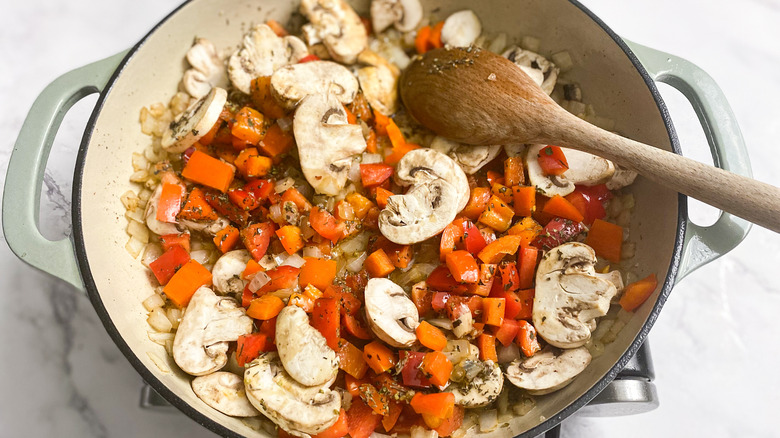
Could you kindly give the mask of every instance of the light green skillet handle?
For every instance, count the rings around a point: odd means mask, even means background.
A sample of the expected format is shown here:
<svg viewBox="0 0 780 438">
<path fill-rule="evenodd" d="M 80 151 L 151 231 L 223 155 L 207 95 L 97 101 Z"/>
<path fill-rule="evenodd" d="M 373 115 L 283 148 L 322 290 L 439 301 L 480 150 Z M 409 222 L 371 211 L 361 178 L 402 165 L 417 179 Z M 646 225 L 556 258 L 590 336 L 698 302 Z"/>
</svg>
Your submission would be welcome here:
<svg viewBox="0 0 780 438">
<path fill-rule="evenodd" d="M 25 120 L 10 157 L 4 190 L 2 210 L 4 234 L 11 250 L 21 259 L 30 265 L 61 279 L 80 289 L 83 285 L 78 268 L 71 238 L 55 241 L 51 241 L 42 236 L 38 228 L 40 195 L 45 168 L 54 139 L 65 113 L 79 100 L 92 93 L 101 92 L 126 53 L 121 53 L 66 73 L 47 86 L 34 102 Z"/>
<path fill-rule="evenodd" d="M 625 41 L 654 80 L 670 85 L 682 93 L 690 102 L 699 119 L 710 147 L 715 166 L 744 176 L 753 177 L 748 155 L 737 121 L 722 91 L 710 76 L 700 68 L 681 58 L 634 43 Z M 696 269 L 727 253 L 738 245 L 746 236 L 753 224 L 729 213 L 721 212 L 719 219 L 712 226 L 702 227 L 692 223 L 688 217 L 681 262 L 677 277 L 677 282 Z"/>
</svg>

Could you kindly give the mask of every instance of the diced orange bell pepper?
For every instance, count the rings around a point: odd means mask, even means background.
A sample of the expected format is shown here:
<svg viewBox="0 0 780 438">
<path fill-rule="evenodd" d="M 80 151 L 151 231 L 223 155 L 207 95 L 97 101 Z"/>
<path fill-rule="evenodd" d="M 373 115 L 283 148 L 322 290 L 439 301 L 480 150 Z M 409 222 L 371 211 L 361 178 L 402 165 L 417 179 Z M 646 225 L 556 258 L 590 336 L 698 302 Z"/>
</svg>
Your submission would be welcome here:
<svg viewBox="0 0 780 438">
<path fill-rule="evenodd" d="M 427 322 L 427 321 L 422 320 L 416 329 L 416 334 L 419 342 L 424 346 L 433 350 L 440 351 L 446 347 L 447 343 L 447 338 L 441 330 Z"/>
<path fill-rule="evenodd" d="M 234 178 L 234 170 L 233 166 L 218 159 L 196 150 L 191 156 L 182 171 L 182 176 L 194 182 L 219 190 L 224 193 L 226 192 Z"/>
<path fill-rule="evenodd" d="M 623 228 L 617 225 L 599 219 L 595 219 L 590 229 L 587 236 L 585 243 L 593 248 L 597 255 L 602 257 L 614 263 L 619 263 L 622 255 Z"/>
<path fill-rule="evenodd" d="M 194 260 L 190 260 L 179 269 L 165 286 L 164 291 L 165 295 L 175 304 L 180 307 L 186 306 L 194 293 L 202 286 L 211 284 L 212 279 L 211 272 Z"/>
<path fill-rule="evenodd" d="M 380 374 L 388 370 L 394 366 L 396 362 L 396 359 L 392 350 L 391 350 L 379 341 L 373 341 L 364 347 L 363 354 L 363 358 L 372 370 L 378 374 Z"/>
<path fill-rule="evenodd" d="M 497 264 L 506 255 L 516 254 L 522 240 L 521 236 L 506 235 L 488 244 L 483 250 L 479 252 L 478 257 L 483 263 Z"/>
<path fill-rule="evenodd" d="M 645 278 L 626 286 L 622 296 L 618 302 L 625 311 L 632 311 L 636 309 L 650 297 L 657 287 L 658 283 L 655 273 L 654 273 Z"/>
</svg>

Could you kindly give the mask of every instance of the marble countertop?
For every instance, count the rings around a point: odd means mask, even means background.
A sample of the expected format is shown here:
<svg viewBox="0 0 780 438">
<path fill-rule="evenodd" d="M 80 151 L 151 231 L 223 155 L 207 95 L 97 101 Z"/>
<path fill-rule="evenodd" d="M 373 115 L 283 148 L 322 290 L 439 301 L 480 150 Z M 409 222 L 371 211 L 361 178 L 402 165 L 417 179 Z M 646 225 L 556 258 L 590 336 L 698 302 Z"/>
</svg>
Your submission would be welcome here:
<svg viewBox="0 0 780 438">
<path fill-rule="evenodd" d="M 778 436 L 773 419 L 780 405 L 780 346 L 776 312 L 780 307 L 780 283 L 774 277 L 780 257 L 780 236 L 756 226 L 743 244 L 730 254 L 688 276 L 675 289 L 650 336 L 661 407 L 647 414 L 617 418 L 570 418 L 564 422 L 563 437 L 655 437 L 659 436 L 758 437 Z M 4 244 L 0 246 L 0 343 L 4 347 L 0 401 L 0 436 L 124 437 L 167 436 L 207 437 L 213 435 L 182 414 L 144 411 L 138 407 L 141 379 L 110 340 L 86 297 L 76 290 L 21 263 Z M 690 59 L 712 75 L 727 95 L 744 133 L 756 178 L 780 187 L 776 142 L 780 135 L 780 107 L 774 101 L 780 94 L 780 0 L 710 0 L 658 0 L 651 2 L 627 2 L 619 0 L 582 0 L 585 4 L 625 38 Z M 178 0 L 73 0 L 65 2 L 31 0 L 6 3 L 0 16 L 0 53 L 7 62 L 0 71 L 0 159 L 4 176 L 11 148 L 29 107 L 43 87 L 62 73 L 128 48 L 178 4 Z M 69 201 L 75 156 L 85 124 L 97 97 L 92 96 L 77 104 L 66 117 L 55 142 L 43 187 L 41 227 L 50 239 L 66 235 L 70 229 Z M 703 161 L 710 160 L 702 130 L 689 104 L 669 87 L 661 86 L 687 155 Z M 693 203 L 691 216 L 699 223 L 711 223 L 717 215 L 714 209 Z"/>
</svg>

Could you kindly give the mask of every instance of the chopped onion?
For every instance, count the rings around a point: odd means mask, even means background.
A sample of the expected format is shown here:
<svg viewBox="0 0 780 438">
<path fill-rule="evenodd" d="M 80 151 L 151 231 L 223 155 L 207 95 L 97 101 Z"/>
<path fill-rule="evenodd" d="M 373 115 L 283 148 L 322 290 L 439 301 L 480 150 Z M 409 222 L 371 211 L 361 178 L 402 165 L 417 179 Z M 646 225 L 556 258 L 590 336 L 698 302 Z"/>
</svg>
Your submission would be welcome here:
<svg viewBox="0 0 780 438">
<path fill-rule="evenodd" d="M 157 367 L 163 374 L 170 374 L 171 372 L 170 368 L 166 364 L 166 362 L 157 355 L 151 352 L 147 352 L 147 355 Z M 172 347 L 173 341 L 168 341 L 170 342 L 166 342 L 166 350 L 170 356 L 171 348 L 168 348 L 169 343 Z"/>
<path fill-rule="evenodd" d="M 183 316 L 183 311 L 180 309 L 175 307 L 171 307 L 167 309 L 166 314 L 168 318 L 172 325 L 172 329 L 177 329 L 180 323 Z"/>
<path fill-rule="evenodd" d="M 348 179 L 353 182 L 357 182 L 361 180 L 360 165 L 358 161 L 353 159 L 350 168 L 348 172 Z"/>
<path fill-rule="evenodd" d="M 424 427 L 415 425 L 411 427 L 410 432 L 410 438 L 438 438 L 438 433 L 434 430 L 430 430 Z"/>
<path fill-rule="evenodd" d="M 149 163 L 143 154 L 137 153 L 132 153 L 132 160 L 131 160 L 134 171 L 144 170 L 147 169 Z"/>
<path fill-rule="evenodd" d="M 282 266 L 291 266 L 297 268 L 301 268 L 305 262 L 305 261 L 301 256 L 296 253 L 295 254 L 289 255 L 281 265 Z"/>
<path fill-rule="evenodd" d="M 517 345 L 513 342 L 506 346 L 500 345 L 497 351 L 498 363 L 501 364 L 509 363 L 515 360 L 521 359 L 520 351 Z"/>
<path fill-rule="evenodd" d="M 355 273 L 359 272 L 362 268 L 365 261 L 368 255 L 368 252 L 363 252 L 357 257 L 348 262 L 345 267 L 349 272 Z"/>
<path fill-rule="evenodd" d="M 496 402 L 496 409 L 497 407 L 499 417 L 504 416 L 508 413 L 509 409 L 509 401 L 508 399 L 509 391 L 501 391 Z"/>
<path fill-rule="evenodd" d="M 304 258 L 308 257 L 317 258 L 323 258 L 323 254 L 319 247 L 315 246 L 305 246 L 302 251 L 303 256 Z"/>
<path fill-rule="evenodd" d="M 493 431 L 498 425 L 497 411 L 494 409 L 488 409 L 480 412 L 479 417 L 479 427 L 481 433 L 487 433 Z"/>
<path fill-rule="evenodd" d="M 370 237 L 368 233 L 361 233 L 351 238 L 347 239 L 340 244 L 337 249 L 344 254 L 352 254 L 366 251 L 368 245 L 369 237 Z"/>
<path fill-rule="evenodd" d="M 393 436 L 384 434 L 375 431 L 368 437 L 371 438 L 393 438 L 391 437 Z"/>
<path fill-rule="evenodd" d="M 278 265 L 272 256 L 267 254 L 258 262 L 263 269 L 268 270 L 276 268 Z"/>
<path fill-rule="evenodd" d="M 438 266 L 430 263 L 416 263 L 411 265 L 410 269 L 397 277 L 396 282 L 403 287 L 412 285 L 426 279 L 428 275 Z"/>
<path fill-rule="evenodd" d="M 204 265 L 208 263 L 210 259 L 210 252 L 205 250 L 195 250 L 190 252 L 190 258 L 196 261 L 202 265 Z"/>
<path fill-rule="evenodd" d="M 125 246 L 126 251 L 134 258 L 138 257 L 138 256 L 145 247 L 147 242 L 140 241 L 135 236 L 131 236 Z"/>
<path fill-rule="evenodd" d="M 126 230 L 129 235 L 134 237 L 145 244 L 149 242 L 149 231 L 145 224 L 139 223 L 134 221 L 130 221 L 127 226 Z"/>
<path fill-rule="evenodd" d="M 270 206 L 269 209 L 269 213 L 268 217 L 274 222 L 281 225 L 284 221 L 281 204 L 277 203 Z"/>
<path fill-rule="evenodd" d="M 127 210 L 133 210 L 137 208 L 139 204 L 140 199 L 133 190 L 129 190 L 121 195 L 120 199 L 122 203 Z"/>
<path fill-rule="evenodd" d="M 147 333 L 150 340 L 158 345 L 165 346 L 165 343 L 169 341 L 173 341 L 176 335 L 172 333 L 163 333 L 155 331 L 148 331 Z"/>
<path fill-rule="evenodd" d="M 141 170 L 134 172 L 129 178 L 131 182 L 139 183 L 143 183 L 146 182 L 149 177 L 149 174 L 147 170 Z"/>
<path fill-rule="evenodd" d="M 168 332 L 172 329 L 172 325 L 170 321 L 164 311 L 160 308 L 156 308 L 151 311 L 147 319 L 150 326 L 159 332 Z"/>
<path fill-rule="evenodd" d="M 375 164 L 382 163 L 383 161 L 382 156 L 379 154 L 367 153 L 363 153 L 362 156 L 362 161 L 361 159 L 362 164 Z"/>
<path fill-rule="evenodd" d="M 293 187 L 295 182 L 293 178 L 289 177 L 286 177 L 276 182 L 274 188 L 275 192 L 280 194 L 284 192 L 288 189 L 292 187 Z"/>
<path fill-rule="evenodd" d="M 453 324 L 452 326 L 452 321 L 446 318 L 433 318 L 435 319 L 431 319 L 427 320 L 428 323 L 436 327 L 438 327 L 447 330 L 452 330 Z"/>
<path fill-rule="evenodd" d="M 137 222 L 144 225 L 144 211 L 139 208 L 130 210 L 126 210 L 124 215 L 126 219 Z"/>
<path fill-rule="evenodd" d="M 149 268 L 150 263 L 154 261 L 162 255 L 163 253 L 161 246 L 155 243 L 150 243 L 145 246 L 142 258 L 141 259 L 142 264 L 148 268 Z"/>
<path fill-rule="evenodd" d="M 304 240 L 309 240 L 317 234 L 315 230 L 311 226 L 309 221 L 308 216 L 304 216 L 300 221 L 299 227 Z"/>
<path fill-rule="evenodd" d="M 527 50 L 534 52 L 538 52 L 540 48 L 541 41 L 537 38 L 530 36 L 524 36 L 521 41 L 521 47 Z"/>
<path fill-rule="evenodd" d="M 272 255 L 273 259 L 277 266 L 279 266 L 283 264 L 288 257 L 288 255 L 286 252 L 282 252 L 274 255 Z"/>
<path fill-rule="evenodd" d="M 507 42 L 507 37 L 506 33 L 502 33 L 498 34 L 489 45 L 488 50 L 494 53 L 498 53 L 499 54 L 503 52 Z"/>
<path fill-rule="evenodd" d="M 469 341 L 465 340 L 448 340 L 446 345 L 442 352 L 445 354 L 452 364 L 457 364 L 466 359 L 469 358 L 470 346 Z"/>
<path fill-rule="evenodd" d="M 162 307 L 165 303 L 164 299 L 158 294 L 154 293 L 142 302 L 143 305 L 146 310 L 151 312 L 155 309 Z"/>
<path fill-rule="evenodd" d="M 266 273 L 262 271 L 257 271 L 248 285 L 249 290 L 254 293 L 267 284 L 271 279 Z"/>
<path fill-rule="evenodd" d="M 554 54 L 551 57 L 552 61 L 558 66 L 561 72 L 565 72 L 571 69 L 574 64 L 570 54 L 566 51 L 562 51 Z"/>
<path fill-rule="evenodd" d="M 296 292 L 296 289 L 290 288 L 284 288 L 286 289 L 281 289 L 271 292 L 270 295 L 273 295 L 278 297 L 283 300 L 285 300 L 289 299 L 292 294 Z"/>
</svg>

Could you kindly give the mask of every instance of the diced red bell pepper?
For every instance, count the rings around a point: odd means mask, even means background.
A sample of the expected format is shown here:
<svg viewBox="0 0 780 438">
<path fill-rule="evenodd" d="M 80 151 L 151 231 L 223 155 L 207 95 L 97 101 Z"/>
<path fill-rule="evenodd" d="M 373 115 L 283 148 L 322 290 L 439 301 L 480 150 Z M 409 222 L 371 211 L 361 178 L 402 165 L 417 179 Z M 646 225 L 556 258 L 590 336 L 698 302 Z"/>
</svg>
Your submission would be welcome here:
<svg viewBox="0 0 780 438">
<path fill-rule="evenodd" d="M 183 247 L 188 253 L 190 249 L 190 234 L 187 232 L 183 233 L 177 234 L 169 234 L 160 236 L 161 244 L 165 252 L 172 247 L 177 245 Z"/>
<path fill-rule="evenodd" d="M 469 221 L 464 221 L 464 231 L 462 239 L 463 239 L 464 249 L 475 256 L 488 244 L 477 226 L 473 223 Z"/>
<path fill-rule="evenodd" d="M 329 347 L 330 347 L 336 352 L 339 348 L 338 344 L 340 336 L 340 319 L 339 300 L 332 298 L 318 298 L 315 302 L 311 318 L 311 325 L 319 331 L 325 338 Z"/>
<path fill-rule="evenodd" d="M 271 238 L 274 234 L 275 225 L 271 222 L 263 222 L 250 225 L 240 231 L 240 236 L 244 245 L 251 254 L 254 260 L 259 261 L 264 257 L 267 251 Z"/>
<path fill-rule="evenodd" d="M 603 219 L 606 215 L 606 211 L 603 203 L 614 195 L 607 189 L 605 184 L 593 186 L 582 186 L 578 185 L 573 193 L 569 194 L 565 198 L 577 208 L 584 217 L 583 222 L 589 226 L 593 223 L 595 219 Z"/>
<path fill-rule="evenodd" d="M 242 189 L 253 194 L 255 198 L 261 201 L 266 201 L 274 190 L 274 182 L 270 180 L 264 179 L 257 179 L 250 182 L 243 186 Z"/>
<path fill-rule="evenodd" d="M 231 202 L 239 208 L 246 211 L 250 211 L 255 209 L 261 206 L 261 202 L 255 197 L 253 193 L 243 189 L 238 188 L 234 189 L 230 189 L 228 192 L 228 196 Z"/>
<path fill-rule="evenodd" d="M 249 212 L 238 207 L 231 202 L 227 194 L 222 193 L 216 190 L 209 189 L 204 191 L 206 201 L 219 213 L 231 221 L 243 227 L 248 223 L 249 217 Z"/>
<path fill-rule="evenodd" d="M 510 344 L 514 341 L 517 334 L 520 328 L 519 322 L 513 319 L 505 318 L 502 324 L 494 333 L 496 338 L 502 345 L 506 346 Z"/>
<path fill-rule="evenodd" d="M 371 187 L 380 185 L 391 177 L 394 171 L 393 167 L 386 164 L 376 163 L 371 164 L 361 164 L 360 167 L 361 180 L 364 187 Z"/>
<path fill-rule="evenodd" d="M 268 339 L 267 335 L 260 333 L 255 333 L 253 334 L 240 336 L 237 341 L 236 356 L 238 366 L 243 366 L 259 356 L 260 352 L 267 351 Z"/>
<path fill-rule="evenodd" d="M 320 59 L 317 55 L 313 54 L 308 54 L 310 55 L 305 56 L 298 61 L 298 63 L 303 63 L 315 61 L 321 60 Z"/>
<path fill-rule="evenodd" d="M 416 285 L 412 287 L 411 297 L 418 311 L 418 314 L 422 317 L 429 313 L 432 309 L 432 303 L 434 292 L 429 291 L 427 287 L 420 287 Z"/>
<path fill-rule="evenodd" d="M 184 190 L 181 185 L 173 183 L 163 183 L 156 213 L 156 219 L 163 222 L 174 223 L 176 222 L 176 218 L 181 208 L 182 199 L 184 195 Z"/>
<path fill-rule="evenodd" d="M 181 267 L 190 260 L 189 253 L 182 247 L 178 245 L 174 245 L 167 251 L 148 265 L 161 285 L 166 285 L 177 271 Z"/>
<path fill-rule="evenodd" d="M 538 154 L 538 161 L 542 170 L 545 175 L 562 175 L 569 167 L 565 155 L 560 147 L 550 145 L 540 150 Z"/>
<path fill-rule="evenodd" d="M 433 292 L 431 300 L 431 305 L 434 310 L 438 312 L 445 310 L 447 302 L 450 300 L 451 294 L 444 292 Z"/>
<path fill-rule="evenodd" d="M 345 226 L 343 222 L 339 222 L 332 214 L 325 210 L 315 206 L 310 211 L 309 221 L 312 228 L 323 237 L 330 240 L 335 243 L 336 242 L 343 237 L 344 230 Z"/>
<path fill-rule="evenodd" d="M 573 240 L 581 233 L 585 230 L 583 224 L 566 219 L 558 218 L 552 218 L 545 226 L 542 232 L 532 243 L 533 246 L 546 250 L 549 250 L 562 244 Z"/>
<path fill-rule="evenodd" d="M 536 268 L 539 251 L 536 247 L 521 247 L 518 253 L 518 257 L 517 257 L 519 268 L 519 288 L 523 288 L 526 289 L 532 287 L 535 278 Z"/>
<path fill-rule="evenodd" d="M 372 408 L 367 405 L 360 397 L 353 398 L 350 408 L 347 412 L 347 418 L 349 434 L 351 438 L 368 438 L 380 424 L 383 417 L 375 413 Z"/>
<path fill-rule="evenodd" d="M 508 263 L 503 263 L 499 265 L 499 270 L 501 278 L 501 283 L 504 290 L 514 292 L 520 288 L 520 280 L 518 271 L 516 263 L 512 262 Z"/>
<path fill-rule="evenodd" d="M 300 272 L 300 268 L 296 268 L 292 266 L 280 266 L 265 272 L 270 277 L 270 281 L 261 287 L 256 293 L 260 295 L 282 289 L 290 289 L 295 288 L 298 284 L 298 277 Z"/>
<path fill-rule="evenodd" d="M 433 270 L 426 280 L 429 290 L 436 291 L 443 291 L 461 293 L 466 292 L 467 288 L 467 285 L 461 284 L 454 278 L 447 267 L 448 266 L 439 266 Z"/>
<path fill-rule="evenodd" d="M 431 386 L 431 382 L 429 380 L 419 368 L 425 356 L 425 352 L 415 352 L 404 350 L 399 351 L 399 359 L 401 363 L 404 363 L 401 373 L 404 386 L 419 388 L 427 388 Z"/>
<path fill-rule="evenodd" d="M 372 335 L 368 328 L 363 316 L 362 313 L 350 314 L 345 312 L 342 316 L 342 324 L 347 331 L 349 333 L 359 339 L 368 340 L 372 339 Z"/>
<path fill-rule="evenodd" d="M 334 424 L 324 431 L 319 433 L 320 434 L 313 435 L 313 438 L 341 438 L 345 436 L 349 433 L 349 426 L 347 412 L 343 409 L 341 409 L 337 420 Z M 308 55 L 311 56 L 316 56 L 314 55 Z"/>
</svg>

